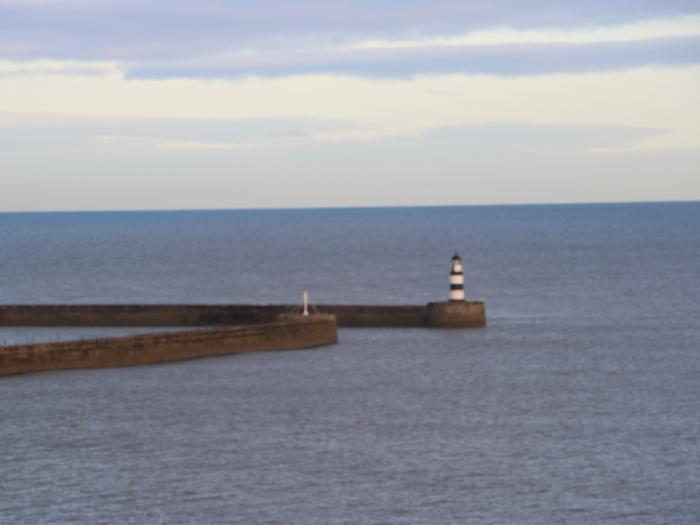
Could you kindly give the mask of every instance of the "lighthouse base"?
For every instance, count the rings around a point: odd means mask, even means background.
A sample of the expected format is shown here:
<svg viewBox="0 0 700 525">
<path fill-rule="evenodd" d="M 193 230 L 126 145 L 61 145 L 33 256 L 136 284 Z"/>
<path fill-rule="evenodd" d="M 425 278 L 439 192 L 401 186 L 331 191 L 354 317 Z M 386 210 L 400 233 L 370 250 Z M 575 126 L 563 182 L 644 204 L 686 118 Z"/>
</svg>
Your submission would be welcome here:
<svg viewBox="0 0 700 525">
<path fill-rule="evenodd" d="M 427 308 L 427 316 L 428 326 L 436 328 L 456 328 L 481 327 L 486 326 L 485 303 L 480 301 L 451 301 L 447 302 L 436 302 L 428 303 Z"/>
</svg>

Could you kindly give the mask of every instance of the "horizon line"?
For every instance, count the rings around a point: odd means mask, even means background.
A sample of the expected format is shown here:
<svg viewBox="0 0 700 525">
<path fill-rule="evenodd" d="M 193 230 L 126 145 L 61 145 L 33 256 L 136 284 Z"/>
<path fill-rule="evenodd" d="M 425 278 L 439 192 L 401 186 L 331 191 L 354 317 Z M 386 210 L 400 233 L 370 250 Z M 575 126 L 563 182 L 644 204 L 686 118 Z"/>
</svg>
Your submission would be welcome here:
<svg viewBox="0 0 700 525">
<path fill-rule="evenodd" d="M 349 210 L 396 209 L 437 208 L 498 207 L 562 206 L 623 205 L 666 204 L 685 204 L 700 203 L 700 199 L 672 199 L 668 200 L 588 201 L 529 202 L 525 203 L 511 202 L 493 203 L 451 204 L 395 204 L 321 206 L 299 206 L 277 207 L 270 206 L 252 207 L 238 207 L 224 208 L 220 207 L 204 208 L 145 208 L 123 209 L 79 209 L 15 210 L 0 210 L 0 215 L 11 214 L 106 213 L 161 213 L 184 212 L 211 212 L 234 211 L 296 211 Z"/>
</svg>

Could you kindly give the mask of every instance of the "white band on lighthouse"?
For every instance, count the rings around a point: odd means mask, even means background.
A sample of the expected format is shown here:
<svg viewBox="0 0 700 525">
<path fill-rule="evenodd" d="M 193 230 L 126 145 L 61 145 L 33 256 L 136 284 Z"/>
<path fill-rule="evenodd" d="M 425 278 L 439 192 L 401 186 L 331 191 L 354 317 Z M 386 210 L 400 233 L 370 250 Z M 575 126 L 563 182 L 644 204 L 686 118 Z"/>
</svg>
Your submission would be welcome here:
<svg viewBox="0 0 700 525">
<path fill-rule="evenodd" d="M 452 301 L 461 301 L 465 300 L 465 297 L 464 290 L 450 290 L 449 295 L 449 300 Z"/>
</svg>

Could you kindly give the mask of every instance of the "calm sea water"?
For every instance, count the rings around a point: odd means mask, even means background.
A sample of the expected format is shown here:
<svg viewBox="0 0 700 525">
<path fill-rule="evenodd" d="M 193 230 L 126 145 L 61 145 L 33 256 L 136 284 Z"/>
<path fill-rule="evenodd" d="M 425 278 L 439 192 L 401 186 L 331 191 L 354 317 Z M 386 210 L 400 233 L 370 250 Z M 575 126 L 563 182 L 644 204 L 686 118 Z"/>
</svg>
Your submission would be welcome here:
<svg viewBox="0 0 700 525">
<path fill-rule="evenodd" d="M 339 210 L 49 214 L 0 214 L 0 303 L 189 302 L 295 302 L 307 288 L 316 302 L 422 303 L 447 297 L 449 257 L 458 249 L 465 261 L 468 295 L 487 299 L 489 327 L 482 330 L 342 330 L 340 345 L 317 350 L 233 356 L 135 368 L 48 373 L 0 379 L 0 524 L 225 524 L 452 524 L 698 524 L 700 513 L 700 203 L 672 204 Z M 0 340 L 13 342 L 115 333 L 107 330 L 2 329 Z"/>
</svg>

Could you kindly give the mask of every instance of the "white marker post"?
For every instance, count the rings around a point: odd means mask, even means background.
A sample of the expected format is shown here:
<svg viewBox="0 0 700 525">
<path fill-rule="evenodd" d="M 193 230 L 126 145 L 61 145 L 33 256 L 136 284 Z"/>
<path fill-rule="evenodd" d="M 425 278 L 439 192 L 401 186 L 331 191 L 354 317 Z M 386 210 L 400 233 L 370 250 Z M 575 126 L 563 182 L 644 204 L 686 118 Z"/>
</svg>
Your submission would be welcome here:
<svg viewBox="0 0 700 525">
<path fill-rule="evenodd" d="M 303 294 L 303 316 L 308 316 L 309 314 L 309 295 L 308 291 L 304 291 Z"/>
</svg>

